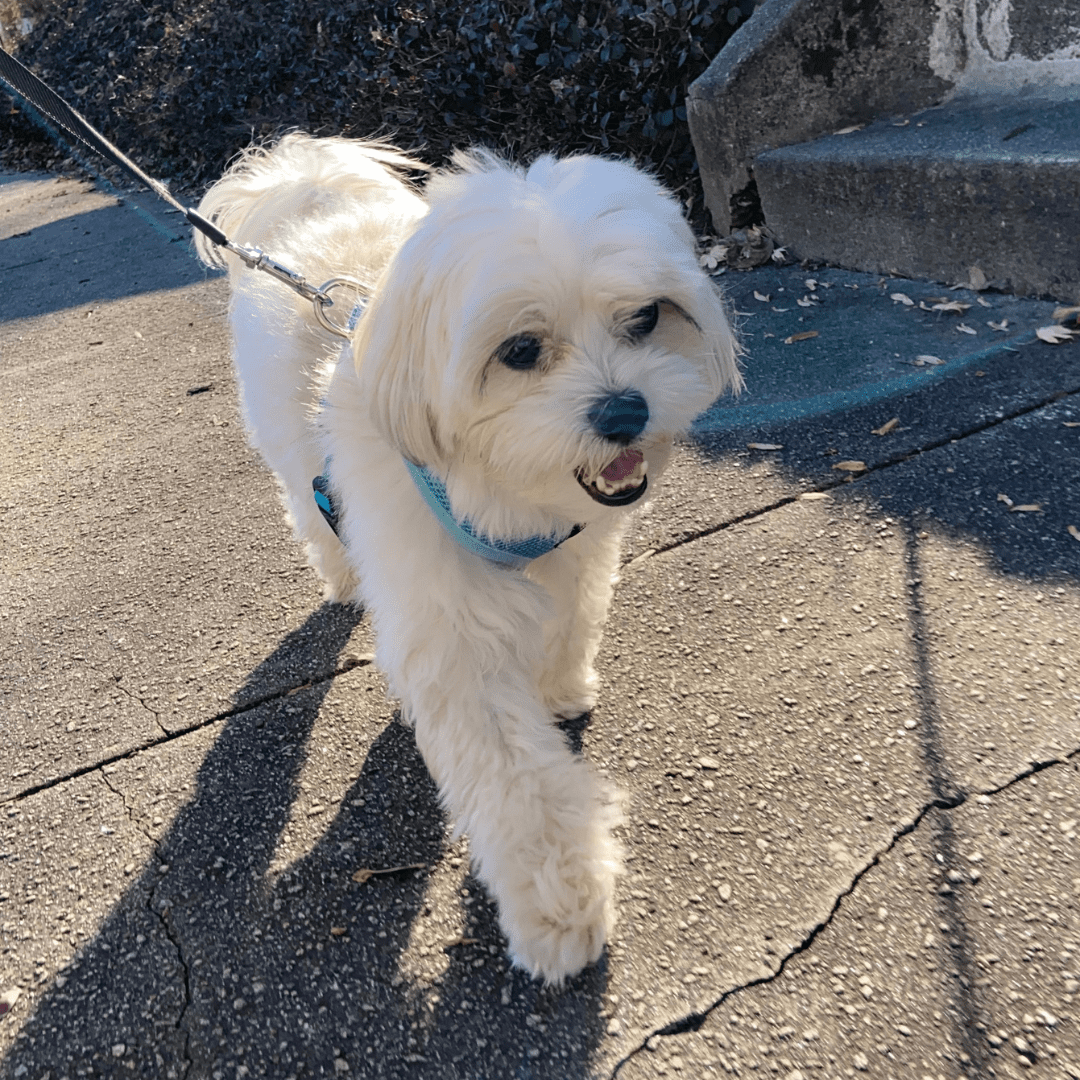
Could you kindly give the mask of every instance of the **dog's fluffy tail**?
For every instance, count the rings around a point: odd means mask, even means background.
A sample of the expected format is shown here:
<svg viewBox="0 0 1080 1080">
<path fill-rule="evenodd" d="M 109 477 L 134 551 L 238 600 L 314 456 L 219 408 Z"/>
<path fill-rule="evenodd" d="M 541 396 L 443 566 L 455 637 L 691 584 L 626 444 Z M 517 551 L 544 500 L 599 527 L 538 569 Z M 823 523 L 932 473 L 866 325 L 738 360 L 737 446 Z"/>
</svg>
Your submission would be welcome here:
<svg viewBox="0 0 1080 1080">
<path fill-rule="evenodd" d="M 408 173 L 428 170 L 426 165 L 384 143 L 340 138 L 316 138 L 297 132 L 286 135 L 272 147 L 253 146 L 244 151 L 223 176 L 205 194 L 198 207 L 200 213 L 215 223 L 233 243 L 263 247 L 278 225 L 305 216 L 313 205 L 328 198 L 350 198 L 369 203 L 397 197 L 409 186 L 405 178 Z M 226 267 L 225 251 L 199 232 L 194 239 L 198 255 L 208 266 Z"/>
</svg>

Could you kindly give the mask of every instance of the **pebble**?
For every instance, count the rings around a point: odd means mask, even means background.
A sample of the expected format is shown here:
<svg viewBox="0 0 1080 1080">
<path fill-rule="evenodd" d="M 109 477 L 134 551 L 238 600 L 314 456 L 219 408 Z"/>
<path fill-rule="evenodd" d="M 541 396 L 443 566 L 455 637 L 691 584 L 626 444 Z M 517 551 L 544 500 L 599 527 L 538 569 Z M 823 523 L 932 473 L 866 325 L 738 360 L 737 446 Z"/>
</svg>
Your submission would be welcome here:
<svg viewBox="0 0 1080 1080">
<path fill-rule="evenodd" d="M 717 886 L 717 890 L 722 901 L 726 902 L 730 900 L 732 893 L 732 886 L 728 883 L 724 882 Z"/>
<path fill-rule="evenodd" d="M 118 1058 L 123 1056 L 126 1050 L 126 1045 L 123 1043 L 112 1044 L 111 1051 L 112 1056 Z"/>
<path fill-rule="evenodd" d="M 720 763 L 718 759 L 708 756 L 704 756 L 699 759 L 698 764 L 701 769 L 716 770 L 720 769 Z"/>
<path fill-rule="evenodd" d="M 860 1052 L 855 1054 L 853 1060 L 853 1064 L 856 1069 L 860 1071 L 867 1071 L 869 1066 L 869 1061 L 866 1055 Z"/>
</svg>

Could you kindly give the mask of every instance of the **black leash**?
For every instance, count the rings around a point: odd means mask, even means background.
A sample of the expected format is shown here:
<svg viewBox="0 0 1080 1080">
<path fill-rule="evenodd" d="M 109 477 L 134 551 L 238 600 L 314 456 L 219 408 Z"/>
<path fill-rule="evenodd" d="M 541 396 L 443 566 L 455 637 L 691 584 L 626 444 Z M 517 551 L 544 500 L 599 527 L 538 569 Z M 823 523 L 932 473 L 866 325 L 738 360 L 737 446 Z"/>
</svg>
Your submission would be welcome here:
<svg viewBox="0 0 1080 1080">
<path fill-rule="evenodd" d="M 170 191 L 166 184 L 148 175 L 35 74 L 4 50 L 0 48 L 0 78 L 15 94 L 50 119 L 71 137 L 114 164 L 184 215 L 187 221 L 213 243 L 237 255 L 250 267 L 265 271 L 313 303 L 315 314 L 321 324 L 334 335 L 348 338 L 349 332 L 329 320 L 325 309 L 334 305 L 329 291 L 337 287 L 347 287 L 363 294 L 361 284 L 345 277 L 332 278 L 318 289 L 310 285 L 303 276 L 274 261 L 257 248 L 238 245 L 229 240 L 225 233 L 191 207 L 185 207 Z"/>
</svg>

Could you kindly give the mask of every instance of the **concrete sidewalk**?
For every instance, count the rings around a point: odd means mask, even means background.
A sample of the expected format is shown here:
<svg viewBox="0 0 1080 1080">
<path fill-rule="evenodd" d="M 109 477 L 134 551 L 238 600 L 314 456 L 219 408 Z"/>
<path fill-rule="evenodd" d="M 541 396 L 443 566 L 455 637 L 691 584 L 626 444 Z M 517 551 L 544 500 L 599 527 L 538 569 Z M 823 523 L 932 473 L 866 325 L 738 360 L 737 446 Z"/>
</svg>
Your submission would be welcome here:
<svg viewBox="0 0 1080 1080">
<path fill-rule="evenodd" d="M 224 281 L 204 276 L 170 218 L 149 204 L 158 226 L 77 181 L 10 175 L 0 180 L 0 390 L 3 404 L 0 585 L 0 1002 L 0 1077 L 292 1078 L 334 1076 L 480 1080 L 737 1076 L 931 1078 L 1036 1076 L 1080 1080 L 1080 541 L 1080 404 L 1080 347 L 1036 340 L 1054 305 L 830 270 L 766 269 L 724 277 L 747 347 L 747 396 L 706 413 L 655 501 L 638 518 L 602 656 L 602 703 L 568 733 L 629 794 L 619 928 L 603 962 L 555 992 L 508 968 L 492 907 L 449 832 L 410 732 L 396 723 L 362 618 L 319 602 L 318 585 L 286 531 L 271 480 L 245 445 L 228 358 Z"/>
</svg>

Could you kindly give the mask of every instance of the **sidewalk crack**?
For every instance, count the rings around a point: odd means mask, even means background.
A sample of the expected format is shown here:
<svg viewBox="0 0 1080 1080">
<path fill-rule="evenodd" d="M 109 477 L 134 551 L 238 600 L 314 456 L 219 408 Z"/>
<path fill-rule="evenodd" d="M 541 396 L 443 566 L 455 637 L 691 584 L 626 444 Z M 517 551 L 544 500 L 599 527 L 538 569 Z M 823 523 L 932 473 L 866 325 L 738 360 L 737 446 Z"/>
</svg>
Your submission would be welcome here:
<svg viewBox="0 0 1080 1080">
<path fill-rule="evenodd" d="M 921 808 L 912 821 L 900 828 L 891 839 L 852 879 L 849 885 L 837 895 L 827 915 L 808 931 L 803 940 L 782 957 L 777 968 L 768 974 L 730 988 L 703 1011 L 690 1013 L 649 1033 L 615 1065 L 609 1079 L 615 1080 L 623 1066 L 647 1049 L 652 1038 L 674 1036 L 698 1031 L 712 1013 L 736 996 L 779 979 L 790 961 L 808 951 L 822 932 L 831 925 L 847 898 L 853 895 L 864 877 L 884 860 L 903 839 L 917 831 L 927 817 L 935 810 L 948 812 L 959 808 L 971 798 L 990 797 L 999 794 L 1037 774 L 1057 766 L 1066 767 L 1080 756 L 1080 745 L 1062 757 L 1035 763 L 996 787 L 981 791 L 967 792 L 959 791 L 949 797 L 932 799 Z M 950 932 L 956 933 L 955 920 Z"/>
<path fill-rule="evenodd" d="M 185 956 L 181 941 L 170 919 L 171 909 L 166 901 L 159 904 L 156 899 L 160 881 L 160 879 L 150 886 L 146 900 L 146 907 L 159 921 L 166 939 L 170 942 L 175 951 L 181 971 L 182 1005 L 174 1026 L 175 1030 L 183 1035 L 183 1055 L 178 1080 L 184 1080 L 193 1065 L 190 1051 L 191 1033 L 186 1024 L 186 1019 L 192 1004 L 190 965 Z M 106 786 L 122 800 L 130 823 L 150 841 L 156 858 L 155 869 L 166 864 L 159 841 L 136 818 L 131 804 L 123 792 L 112 784 L 103 766 L 100 774 Z"/>
</svg>

